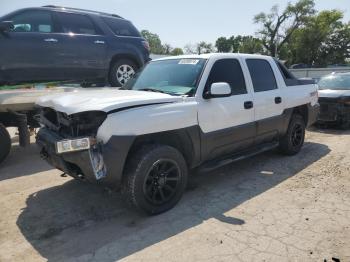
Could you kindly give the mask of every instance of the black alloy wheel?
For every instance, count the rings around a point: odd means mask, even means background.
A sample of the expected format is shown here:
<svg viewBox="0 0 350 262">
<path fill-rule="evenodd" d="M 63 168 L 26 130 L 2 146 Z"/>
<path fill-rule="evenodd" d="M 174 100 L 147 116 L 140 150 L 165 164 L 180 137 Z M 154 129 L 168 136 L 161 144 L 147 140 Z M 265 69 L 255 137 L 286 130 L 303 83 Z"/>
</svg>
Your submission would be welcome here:
<svg viewBox="0 0 350 262">
<path fill-rule="evenodd" d="M 167 145 L 152 144 L 141 146 L 140 149 L 132 154 L 127 162 L 122 185 L 122 194 L 129 205 L 137 210 L 150 215 L 154 215 L 162 213 L 174 207 L 180 200 L 186 188 L 187 183 L 188 169 L 187 164 L 181 152 L 175 148 Z"/>
<path fill-rule="evenodd" d="M 180 184 L 179 182 L 181 178 L 181 173 L 179 165 L 175 161 L 168 159 L 161 159 L 155 162 L 148 172 L 144 184 L 143 191 L 147 199 L 151 204 L 156 205 L 162 205 L 172 199 L 177 191 Z"/>
<path fill-rule="evenodd" d="M 304 131 L 302 125 L 299 124 L 301 123 L 295 123 L 295 125 L 293 127 L 291 135 L 291 142 L 294 147 L 298 147 L 303 143 L 304 137 L 303 139 Z"/>
</svg>

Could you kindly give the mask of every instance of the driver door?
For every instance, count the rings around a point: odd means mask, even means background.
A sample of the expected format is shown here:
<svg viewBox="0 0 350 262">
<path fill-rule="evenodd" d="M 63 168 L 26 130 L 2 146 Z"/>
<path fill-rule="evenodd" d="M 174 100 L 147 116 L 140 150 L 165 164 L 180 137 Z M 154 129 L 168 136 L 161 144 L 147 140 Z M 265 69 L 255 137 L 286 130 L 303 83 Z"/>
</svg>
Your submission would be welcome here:
<svg viewBox="0 0 350 262">
<path fill-rule="evenodd" d="M 220 59 L 215 62 L 211 70 L 205 87 L 204 92 L 208 90 L 212 83 L 225 82 L 230 85 L 232 93 L 229 97 L 205 99 L 200 97 L 198 115 L 198 119 L 202 134 L 202 151 L 203 161 L 216 158 L 220 156 L 236 152 L 253 145 L 255 134 L 256 136 L 256 128 L 254 120 L 254 101 L 243 73 L 240 61 L 237 59 Z"/>
</svg>

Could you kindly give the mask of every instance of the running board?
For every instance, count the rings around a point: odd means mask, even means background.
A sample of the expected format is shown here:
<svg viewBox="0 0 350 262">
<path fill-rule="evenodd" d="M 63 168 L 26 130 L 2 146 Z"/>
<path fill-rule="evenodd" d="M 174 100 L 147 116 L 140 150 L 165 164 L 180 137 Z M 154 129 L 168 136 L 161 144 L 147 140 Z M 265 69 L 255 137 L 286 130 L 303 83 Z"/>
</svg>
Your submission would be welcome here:
<svg viewBox="0 0 350 262">
<path fill-rule="evenodd" d="M 262 145 L 254 148 L 250 150 L 244 151 L 240 153 L 237 153 L 227 157 L 215 160 L 210 161 L 206 163 L 201 167 L 198 169 L 201 171 L 208 172 L 214 170 L 218 168 L 238 161 L 243 160 L 262 153 L 276 148 L 280 145 L 277 141 L 273 143 L 264 144 Z"/>
</svg>

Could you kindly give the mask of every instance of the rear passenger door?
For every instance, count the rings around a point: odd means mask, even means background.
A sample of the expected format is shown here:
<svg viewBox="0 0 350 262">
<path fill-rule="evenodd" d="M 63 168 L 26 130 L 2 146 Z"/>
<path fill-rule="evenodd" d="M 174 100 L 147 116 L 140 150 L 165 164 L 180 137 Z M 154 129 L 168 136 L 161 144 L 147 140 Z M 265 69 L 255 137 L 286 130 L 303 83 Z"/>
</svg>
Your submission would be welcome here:
<svg viewBox="0 0 350 262">
<path fill-rule="evenodd" d="M 255 140 L 255 144 L 259 144 L 265 142 L 269 142 L 278 137 L 279 131 L 282 127 L 283 123 L 283 112 L 284 108 L 283 103 L 283 99 L 281 95 L 281 91 L 278 86 L 274 70 L 270 61 L 263 59 L 246 59 L 248 70 L 250 74 L 251 82 L 254 92 L 254 99 L 255 119 L 257 126 L 257 136 Z"/>
<path fill-rule="evenodd" d="M 247 88 L 247 84 L 242 70 L 240 61 L 237 59 L 221 59 L 214 62 L 205 85 L 203 94 L 200 94 L 198 106 L 198 119 L 200 127 L 202 131 L 202 152 L 203 160 L 211 159 L 243 149 L 252 146 L 256 132 L 254 120 L 254 113 L 252 95 Z M 203 95 L 213 83 L 219 82 L 227 82 L 231 87 L 231 96 L 227 97 L 204 99 Z M 207 68 L 211 68 L 208 64 Z"/>
<path fill-rule="evenodd" d="M 61 73 L 72 78 L 93 78 L 104 74 L 107 68 L 106 57 L 107 47 L 106 49 L 107 41 L 105 36 L 103 33 L 88 15 L 65 12 L 55 12 L 55 16 L 61 32 L 61 37 L 59 41 L 60 53 L 60 62 Z"/>
</svg>

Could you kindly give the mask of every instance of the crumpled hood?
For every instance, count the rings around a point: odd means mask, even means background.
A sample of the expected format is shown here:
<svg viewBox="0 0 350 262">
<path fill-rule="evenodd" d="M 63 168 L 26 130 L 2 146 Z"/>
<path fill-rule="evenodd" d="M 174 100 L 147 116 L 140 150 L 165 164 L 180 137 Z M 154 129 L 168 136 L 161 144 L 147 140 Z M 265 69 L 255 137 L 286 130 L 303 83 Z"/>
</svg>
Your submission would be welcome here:
<svg viewBox="0 0 350 262">
<path fill-rule="evenodd" d="M 325 90 L 320 90 L 318 91 L 319 95 L 319 97 L 332 98 L 336 98 L 344 96 L 350 96 L 350 90 L 339 90 L 323 89 Z"/>
<path fill-rule="evenodd" d="M 69 115 L 82 112 L 91 111 L 103 111 L 108 113 L 110 111 L 127 107 L 159 103 L 165 103 L 181 101 L 182 97 L 159 93 L 142 91 L 105 89 L 97 90 L 88 90 L 87 90 L 42 97 L 38 100 L 36 104 L 43 107 L 48 107 L 60 112 L 63 112 Z"/>
</svg>

